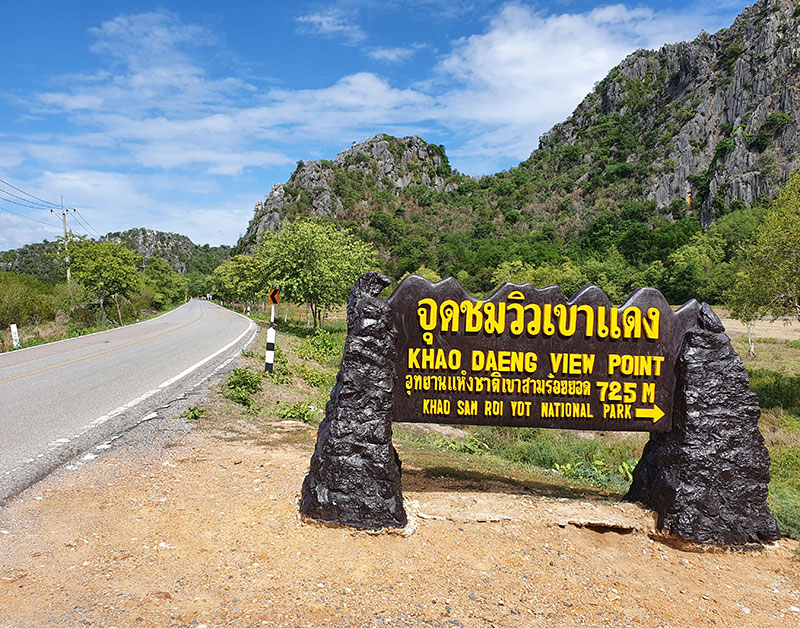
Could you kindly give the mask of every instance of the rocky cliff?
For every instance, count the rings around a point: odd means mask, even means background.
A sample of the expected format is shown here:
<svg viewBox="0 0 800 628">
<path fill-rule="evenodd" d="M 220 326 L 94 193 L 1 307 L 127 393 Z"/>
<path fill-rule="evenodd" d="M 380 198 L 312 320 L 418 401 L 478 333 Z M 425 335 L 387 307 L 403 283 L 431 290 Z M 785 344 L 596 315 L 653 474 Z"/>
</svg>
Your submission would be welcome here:
<svg viewBox="0 0 800 628">
<path fill-rule="evenodd" d="M 162 232 L 150 229 L 136 228 L 127 231 L 109 233 L 102 237 L 100 241 L 111 241 L 123 244 L 129 248 L 139 252 L 146 262 L 154 255 L 158 255 L 172 267 L 175 271 L 184 274 L 187 270 L 187 262 L 193 257 L 196 246 L 188 237 L 174 233 Z"/>
<path fill-rule="evenodd" d="M 285 219 L 300 216 L 329 216 L 342 222 L 362 225 L 368 223 L 370 212 L 404 193 L 413 196 L 419 187 L 440 192 L 455 187 L 458 177 L 451 170 L 443 147 L 427 143 L 417 137 L 398 138 L 379 134 L 342 152 L 332 161 L 327 160 L 300 162 L 288 182 L 275 184 L 264 200 L 256 203 L 253 217 L 247 231 L 236 247 L 242 251 L 253 251 L 261 241 L 260 234 L 266 230 L 273 230 Z"/>
<path fill-rule="evenodd" d="M 601 215 L 614 212 L 632 202 L 649 201 L 661 219 L 676 220 L 688 212 L 696 213 L 704 227 L 731 210 L 752 204 L 764 195 L 773 196 L 800 162 L 800 6 L 793 0 L 760 0 L 744 10 L 731 27 L 712 34 L 701 32 L 694 41 L 667 45 L 658 50 L 637 50 L 613 69 L 578 106 L 570 117 L 544 134 L 528 160 L 505 172 L 475 180 L 451 171 L 442 147 L 430 145 L 419 139 L 376 136 L 341 153 L 332 161 L 301 162 L 286 184 L 276 184 L 264 200 L 257 202 L 252 222 L 237 247 L 242 251 L 254 251 L 262 231 L 275 229 L 281 221 L 298 215 L 329 216 L 347 225 L 366 229 L 375 210 L 424 223 L 422 238 L 459 228 L 504 233 L 535 233 L 549 227 L 566 239 L 573 239 Z"/>
<path fill-rule="evenodd" d="M 738 202 L 750 204 L 764 194 L 774 195 L 800 161 L 800 5 L 790 0 L 760 0 L 744 10 L 731 27 L 713 35 L 703 32 L 693 41 L 667 45 L 657 51 L 638 50 L 613 69 L 565 122 L 555 126 L 541 138 L 539 148 L 531 157 L 532 166 L 543 162 L 546 155 L 569 162 L 569 147 L 577 148 L 580 162 L 575 169 L 560 164 L 559 172 L 571 170 L 577 186 L 569 192 L 586 196 L 620 181 L 629 180 L 628 192 L 639 192 L 662 207 L 690 195 L 705 227 L 726 207 Z"/>
</svg>

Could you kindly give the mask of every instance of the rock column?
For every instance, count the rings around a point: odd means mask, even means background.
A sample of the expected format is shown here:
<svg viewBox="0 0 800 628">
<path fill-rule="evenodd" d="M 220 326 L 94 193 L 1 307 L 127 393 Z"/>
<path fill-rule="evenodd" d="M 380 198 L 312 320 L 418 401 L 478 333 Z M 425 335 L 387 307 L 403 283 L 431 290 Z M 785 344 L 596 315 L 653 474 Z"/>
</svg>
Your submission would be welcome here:
<svg viewBox="0 0 800 628">
<path fill-rule="evenodd" d="M 757 426 L 760 414 L 757 396 L 749 390 L 749 379 L 740 358 L 733 349 L 720 321 L 708 305 L 704 303 L 699 314 L 698 326 L 687 332 L 678 364 L 678 379 L 671 432 L 652 435 L 633 474 L 632 486 L 624 499 L 642 503 L 658 512 L 658 529 L 691 542 L 739 547 L 756 546 L 780 538 L 777 526 L 766 505 L 769 476 L 769 458 L 764 440 Z"/>
<path fill-rule="evenodd" d="M 374 530 L 389 527 L 404 527 L 407 523 L 400 482 L 400 462 L 392 443 L 392 402 L 396 331 L 392 325 L 389 303 L 377 296 L 390 282 L 389 277 L 376 273 L 366 273 L 356 282 L 349 301 L 347 314 L 348 332 L 341 366 L 336 383 L 326 407 L 326 415 L 319 429 L 316 447 L 302 489 L 301 512 L 306 516 L 324 522 Z"/>
</svg>

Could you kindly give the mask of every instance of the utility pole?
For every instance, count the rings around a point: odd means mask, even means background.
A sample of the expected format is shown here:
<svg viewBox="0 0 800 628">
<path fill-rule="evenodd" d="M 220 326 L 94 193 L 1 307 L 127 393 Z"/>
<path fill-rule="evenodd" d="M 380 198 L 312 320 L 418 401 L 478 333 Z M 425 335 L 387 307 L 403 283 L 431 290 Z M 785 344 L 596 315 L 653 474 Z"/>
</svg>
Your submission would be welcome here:
<svg viewBox="0 0 800 628">
<path fill-rule="evenodd" d="M 67 224 L 67 213 L 74 213 L 78 211 L 75 209 L 65 209 L 63 205 L 63 195 L 61 195 L 61 213 L 63 224 L 64 237 L 65 239 L 64 245 L 65 253 L 67 250 L 67 243 L 66 239 L 68 235 Z M 67 284 L 70 285 L 71 281 L 70 259 L 67 255 L 65 258 L 67 265 L 67 271 L 66 275 L 67 279 Z M 54 210 L 50 209 L 51 213 L 54 213 Z"/>
</svg>

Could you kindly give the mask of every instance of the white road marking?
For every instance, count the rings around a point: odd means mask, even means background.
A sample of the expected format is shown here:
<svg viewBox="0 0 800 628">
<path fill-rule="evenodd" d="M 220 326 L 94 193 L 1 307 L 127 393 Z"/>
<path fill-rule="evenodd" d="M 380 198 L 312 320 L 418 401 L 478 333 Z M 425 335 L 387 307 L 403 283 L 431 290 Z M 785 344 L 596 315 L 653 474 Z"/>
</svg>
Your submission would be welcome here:
<svg viewBox="0 0 800 628">
<path fill-rule="evenodd" d="M 257 326 L 252 320 L 248 319 L 250 325 L 238 337 L 219 350 L 131 401 L 122 405 L 108 413 L 94 419 L 80 429 L 70 437 L 57 439 L 48 444 L 46 452 L 36 454 L 36 458 L 41 458 L 47 454 L 81 436 L 141 403 L 162 390 L 181 380 L 207 363 L 211 360 L 234 346 L 250 332 L 251 336 L 247 343 L 252 341 L 258 330 Z M 238 356 L 234 356 L 224 362 L 192 388 L 192 390 L 233 361 Z M 79 461 L 66 467 L 71 470 L 76 469 L 85 462 L 98 457 L 96 454 L 88 453 Z M 153 412 L 142 418 L 136 425 L 157 417 L 159 413 Z M 122 434 L 118 434 L 103 445 L 98 446 L 97 449 L 111 447 L 110 443 L 117 439 Z M 35 462 L 35 458 L 29 458 L 22 461 L 23 464 L 31 464 Z M 17 471 L 18 467 L 5 472 L 4 475 L 8 475 Z"/>
</svg>

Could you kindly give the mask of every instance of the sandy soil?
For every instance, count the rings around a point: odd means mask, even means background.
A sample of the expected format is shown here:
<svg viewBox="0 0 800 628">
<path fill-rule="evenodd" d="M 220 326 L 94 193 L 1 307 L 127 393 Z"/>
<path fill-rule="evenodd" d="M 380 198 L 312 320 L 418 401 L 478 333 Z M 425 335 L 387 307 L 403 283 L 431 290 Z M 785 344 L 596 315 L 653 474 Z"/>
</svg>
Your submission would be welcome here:
<svg viewBox="0 0 800 628">
<path fill-rule="evenodd" d="M 644 626 L 651 627 L 750 626 L 790 627 L 800 625 L 800 562 L 795 541 L 783 541 L 761 552 L 690 553 L 651 538 L 653 516 L 634 505 L 566 500 L 536 493 L 520 483 L 433 478 L 406 464 L 402 482 L 414 523 L 406 534 L 373 534 L 306 523 L 297 516 L 297 498 L 312 450 L 307 438 L 293 438 L 311 429 L 296 423 L 277 424 L 272 442 L 255 442 L 201 430 L 186 432 L 172 418 L 150 426 L 151 438 L 130 437 L 122 445 L 75 469 L 63 469 L 0 509 L 0 627 L 83 626 L 322 626 L 327 627 L 456 626 Z"/>
<path fill-rule="evenodd" d="M 772 338 L 789 341 L 800 340 L 800 322 L 796 321 L 786 321 L 782 320 L 772 321 L 767 319 L 763 319 L 756 322 L 753 328 L 753 336 L 756 338 Z M 729 336 L 733 338 L 742 335 L 746 335 L 746 326 L 740 321 L 723 316 L 719 316 Z"/>
</svg>

